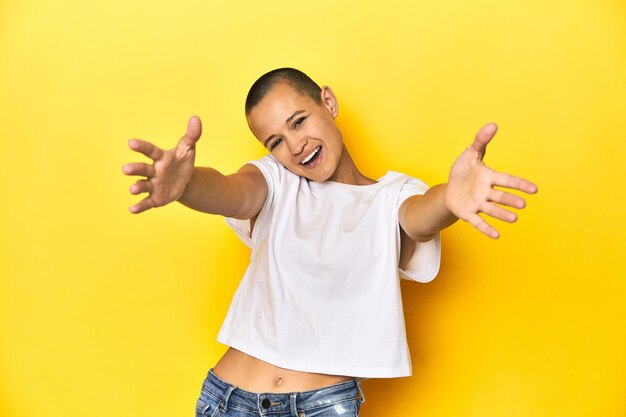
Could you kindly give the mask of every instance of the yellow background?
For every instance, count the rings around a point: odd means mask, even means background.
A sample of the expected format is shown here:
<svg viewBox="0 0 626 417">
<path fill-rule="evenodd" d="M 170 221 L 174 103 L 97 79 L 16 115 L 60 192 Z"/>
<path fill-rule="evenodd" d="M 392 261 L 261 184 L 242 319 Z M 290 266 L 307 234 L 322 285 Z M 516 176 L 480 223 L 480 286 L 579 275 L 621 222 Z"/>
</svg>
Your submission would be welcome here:
<svg viewBox="0 0 626 417">
<path fill-rule="evenodd" d="M 413 175 L 432 185 L 446 181 L 449 166 L 484 124 L 492 120 L 501 126 L 485 157 L 491 167 L 529 178 L 540 186 L 514 226 L 493 220 L 503 237 L 494 242 L 463 222 L 443 232 L 443 267 L 432 284 L 402 283 L 406 321 L 413 362 L 413 377 L 366 380 L 362 416 L 552 416 L 626 416 L 626 272 L 624 267 L 626 98 L 626 6 L 622 0 L 501 2 L 492 0 L 259 2 L 196 1 L 0 1 L 0 155 L 0 416 L 190 416 L 203 378 L 226 349 L 215 337 L 246 266 L 248 251 L 222 219 L 195 212 L 177 203 L 136 216 L 126 209 L 139 199 L 127 191 L 134 180 L 121 172 L 123 163 L 146 159 L 128 149 L 127 140 L 136 136 L 171 148 L 184 132 L 189 115 L 200 114 L 205 131 L 198 145 L 197 163 L 228 173 L 265 152 L 247 129 L 242 108 L 249 85 L 262 73 L 281 66 L 294 66 L 333 88 L 340 101 L 339 124 L 358 165 L 366 175 L 378 178 L 390 168 Z"/>
</svg>

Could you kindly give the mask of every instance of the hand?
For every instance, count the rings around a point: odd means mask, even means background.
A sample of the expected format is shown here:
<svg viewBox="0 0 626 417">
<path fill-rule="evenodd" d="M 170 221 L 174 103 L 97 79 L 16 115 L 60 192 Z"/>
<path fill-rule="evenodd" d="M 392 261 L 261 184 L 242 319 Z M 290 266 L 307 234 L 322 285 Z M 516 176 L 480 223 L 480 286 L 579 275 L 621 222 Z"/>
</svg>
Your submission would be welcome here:
<svg viewBox="0 0 626 417">
<path fill-rule="evenodd" d="M 130 148 L 145 155 L 153 160 L 153 164 L 141 163 L 131 163 L 123 165 L 123 172 L 127 175 L 137 175 L 147 177 L 138 181 L 130 187 L 131 194 L 148 193 L 147 197 L 128 209 L 133 213 L 140 213 L 149 209 L 165 205 L 180 198 L 184 191 L 193 173 L 195 157 L 195 145 L 201 135 L 201 122 L 198 116 L 192 116 L 189 120 L 186 133 L 179 141 L 175 148 L 168 150 L 161 149 L 149 142 L 137 139 L 131 139 L 128 143 Z"/>
<path fill-rule="evenodd" d="M 526 207 L 525 199 L 513 194 L 492 187 L 496 186 L 510 188 L 532 194 L 537 192 L 537 186 L 529 181 L 508 174 L 496 172 L 483 163 L 487 145 L 491 141 L 497 130 L 497 124 L 491 123 L 484 126 L 477 134 L 474 141 L 457 159 L 451 169 L 445 195 L 445 204 L 452 213 L 461 219 L 470 223 L 486 235 L 495 239 L 499 237 L 499 232 L 477 214 L 481 212 L 492 217 L 511 223 L 518 219 L 516 214 L 495 204 L 496 203 L 520 209 Z"/>
</svg>

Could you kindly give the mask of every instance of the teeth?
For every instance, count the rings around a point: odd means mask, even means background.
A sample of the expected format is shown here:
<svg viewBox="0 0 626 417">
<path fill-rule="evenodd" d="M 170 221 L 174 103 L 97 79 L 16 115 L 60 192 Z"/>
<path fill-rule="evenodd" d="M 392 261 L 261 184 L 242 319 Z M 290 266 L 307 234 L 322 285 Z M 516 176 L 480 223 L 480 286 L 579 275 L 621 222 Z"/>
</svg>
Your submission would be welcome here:
<svg viewBox="0 0 626 417">
<path fill-rule="evenodd" d="M 299 163 L 304 164 L 305 164 L 319 151 L 321 147 L 319 146 L 309 154 L 304 160 Z"/>
</svg>

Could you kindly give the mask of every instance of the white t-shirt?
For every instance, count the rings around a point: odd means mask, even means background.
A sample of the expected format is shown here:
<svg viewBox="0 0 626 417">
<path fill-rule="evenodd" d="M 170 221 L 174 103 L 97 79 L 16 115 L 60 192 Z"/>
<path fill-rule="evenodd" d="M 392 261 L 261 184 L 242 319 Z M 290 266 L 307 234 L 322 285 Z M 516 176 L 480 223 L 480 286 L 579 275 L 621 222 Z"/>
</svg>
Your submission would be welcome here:
<svg viewBox="0 0 626 417">
<path fill-rule="evenodd" d="M 228 223 L 251 249 L 250 264 L 235 294 L 217 338 L 219 342 L 280 367 L 301 371 L 366 378 L 410 376 L 412 372 L 410 355 L 406 337 L 401 295 L 400 278 L 424 282 L 432 280 L 439 270 L 440 254 L 440 234 L 429 242 L 418 243 L 405 270 L 399 270 L 400 230 L 397 213 L 401 203 L 409 196 L 424 193 L 429 187 L 419 180 L 391 170 L 372 185 L 353 185 L 329 181 L 315 182 L 291 173 L 269 154 L 258 160 L 249 161 L 261 170 L 268 184 L 268 195 L 250 234 L 250 220 L 226 219 Z"/>
</svg>

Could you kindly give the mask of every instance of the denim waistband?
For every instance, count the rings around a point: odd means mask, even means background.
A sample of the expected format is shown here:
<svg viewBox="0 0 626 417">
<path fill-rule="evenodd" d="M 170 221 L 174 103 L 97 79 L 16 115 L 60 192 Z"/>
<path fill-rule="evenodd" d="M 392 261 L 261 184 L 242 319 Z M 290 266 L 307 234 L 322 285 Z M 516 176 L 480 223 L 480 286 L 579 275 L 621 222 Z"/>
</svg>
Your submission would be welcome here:
<svg viewBox="0 0 626 417">
<path fill-rule="evenodd" d="M 220 401 L 223 410 L 233 407 L 237 409 L 270 414 L 290 413 L 296 417 L 300 411 L 305 411 L 345 401 L 354 400 L 358 398 L 361 404 L 366 400 L 358 377 L 319 389 L 287 393 L 257 393 L 248 391 L 226 382 L 216 375 L 211 367 L 202 386 L 205 393 Z"/>
</svg>

